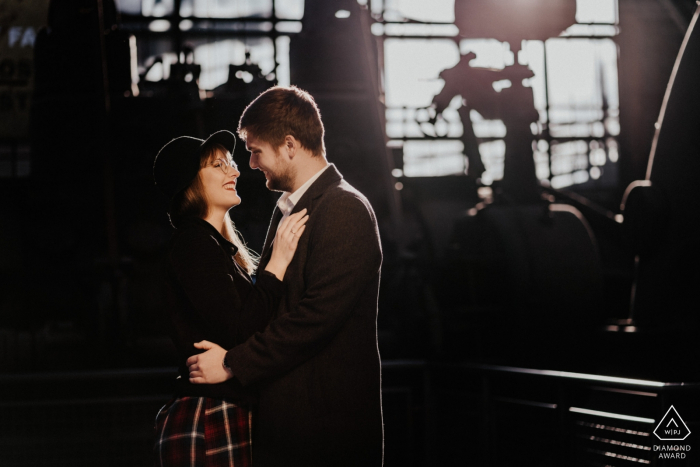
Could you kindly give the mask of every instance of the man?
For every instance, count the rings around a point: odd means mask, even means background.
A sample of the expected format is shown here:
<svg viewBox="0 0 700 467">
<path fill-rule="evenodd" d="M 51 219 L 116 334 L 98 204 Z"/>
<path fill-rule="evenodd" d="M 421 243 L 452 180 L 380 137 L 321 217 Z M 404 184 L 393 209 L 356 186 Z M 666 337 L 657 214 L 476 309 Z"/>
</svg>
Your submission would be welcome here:
<svg viewBox="0 0 700 467">
<path fill-rule="evenodd" d="M 376 220 L 372 208 L 364 196 L 343 180 L 334 165 L 327 162 L 323 140 L 324 130 L 316 104 L 309 94 L 297 88 L 274 87 L 263 93 L 247 107 L 240 119 L 238 132 L 251 154 L 250 167 L 264 171 L 269 189 L 283 192 L 274 211 L 258 268 L 264 268 L 269 259 L 277 228 L 282 218 L 306 208 L 310 219 L 284 279 L 285 295 L 276 316 L 263 333 L 257 333 L 244 344 L 227 351 L 214 344 L 204 341 L 196 346 L 207 351 L 188 360 L 192 383 L 215 383 L 234 378 L 244 387 L 259 387 L 259 411 L 254 423 L 253 461 L 257 467 L 304 466 L 381 466 L 383 461 L 380 365 L 376 334 L 377 301 L 382 257 Z"/>
</svg>

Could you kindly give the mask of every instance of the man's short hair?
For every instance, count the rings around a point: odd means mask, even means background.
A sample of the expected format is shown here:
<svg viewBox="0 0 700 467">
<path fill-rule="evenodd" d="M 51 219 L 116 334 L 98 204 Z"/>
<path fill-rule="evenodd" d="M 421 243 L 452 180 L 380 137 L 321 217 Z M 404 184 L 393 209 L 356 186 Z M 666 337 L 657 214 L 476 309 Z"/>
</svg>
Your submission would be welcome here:
<svg viewBox="0 0 700 467">
<path fill-rule="evenodd" d="M 290 135 L 297 139 L 304 148 L 308 150 L 315 156 L 325 155 L 324 134 L 324 128 L 318 107 L 310 94 L 294 86 L 287 87 L 275 86 L 265 91 L 246 107 L 240 119 L 237 131 L 242 140 L 246 141 L 248 133 L 276 148 L 284 144 L 286 135 Z"/>
</svg>

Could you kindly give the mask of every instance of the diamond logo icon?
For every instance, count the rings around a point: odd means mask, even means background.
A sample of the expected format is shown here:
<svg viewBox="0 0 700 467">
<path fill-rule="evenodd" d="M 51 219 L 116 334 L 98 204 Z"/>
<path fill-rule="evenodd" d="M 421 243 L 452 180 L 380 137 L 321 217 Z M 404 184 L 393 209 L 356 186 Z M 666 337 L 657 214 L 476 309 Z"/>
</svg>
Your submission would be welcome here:
<svg viewBox="0 0 700 467">
<path fill-rule="evenodd" d="M 684 440 L 689 436 L 690 431 L 685 423 L 674 407 L 675 406 L 671 406 L 657 426 L 654 431 L 654 433 L 659 440 L 668 441 L 679 441 Z"/>
</svg>

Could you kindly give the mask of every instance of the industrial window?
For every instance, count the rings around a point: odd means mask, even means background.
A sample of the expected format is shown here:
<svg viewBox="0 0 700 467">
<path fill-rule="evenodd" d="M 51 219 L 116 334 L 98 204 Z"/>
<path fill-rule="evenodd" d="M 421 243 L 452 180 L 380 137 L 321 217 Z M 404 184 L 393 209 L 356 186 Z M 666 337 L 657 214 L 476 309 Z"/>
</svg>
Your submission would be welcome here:
<svg viewBox="0 0 700 467">
<path fill-rule="evenodd" d="M 202 68 L 197 82 L 204 98 L 210 90 L 229 81 L 229 65 L 259 67 L 261 75 L 265 80 L 283 85 L 290 85 L 289 56 L 289 46 L 290 36 L 301 31 L 301 21 L 304 11 L 304 0 L 242 0 L 238 1 L 214 0 L 116 0 L 122 16 L 122 26 L 137 38 L 133 43 L 134 68 L 133 77 L 137 93 L 139 88 L 138 83 L 142 80 L 154 82 L 169 78 L 171 65 L 181 62 L 198 64 Z M 247 84 L 258 77 L 243 69 L 236 72 L 236 77 Z M 178 57 L 175 50 L 187 50 Z"/>
<path fill-rule="evenodd" d="M 390 147 L 403 148 L 403 169 L 394 175 L 416 177 L 458 175 L 466 173 L 468 164 L 463 141 L 464 123 L 472 126 L 485 170 L 480 179 L 487 186 L 503 177 L 506 125 L 500 120 L 487 118 L 475 110 L 460 115 L 459 109 L 463 104 L 462 96 L 457 94 L 439 116 L 431 106 L 434 98 L 446 85 L 440 73 L 457 65 L 462 56 L 471 52 L 476 55 L 468 64 L 474 69 L 501 70 L 517 62 L 530 68 L 535 75 L 522 83 L 532 88 L 534 104 L 540 118 L 532 125 L 533 153 L 537 178 L 548 181 L 555 189 L 575 185 L 607 187 L 617 184 L 618 136 L 620 128 L 617 66 L 618 50 L 613 38 L 618 32 L 617 0 L 577 0 L 576 5 L 576 22 L 558 36 L 545 40 L 523 40 L 516 58 L 508 43 L 491 38 L 465 39 L 460 37 L 455 21 L 454 0 L 434 0 L 428 3 L 405 0 L 373 0 L 370 7 L 375 21 L 371 31 L 381 43 L 383 66 L 382 82 L 386 106 L 386 128 Z M 513 84 L 508 79 L 494 79 L 492 85 L 497 93 Z M 470 122 L 462 121 L 467 114 Z"/>
</svg>

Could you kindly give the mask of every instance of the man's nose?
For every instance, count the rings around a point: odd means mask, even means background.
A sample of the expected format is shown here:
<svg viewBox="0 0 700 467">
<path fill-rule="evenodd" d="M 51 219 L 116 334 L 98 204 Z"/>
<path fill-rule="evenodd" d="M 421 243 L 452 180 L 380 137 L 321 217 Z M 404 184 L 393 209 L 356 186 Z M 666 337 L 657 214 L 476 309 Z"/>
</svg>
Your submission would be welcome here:
<svg viewBox="0 0 700 467">
<path fill-rule="evenodd" d="M 257 169 L 259 168 L 256 155 L 255 154 L 251 154 L 249 164 L 252 169 Z"/>
</svg>

